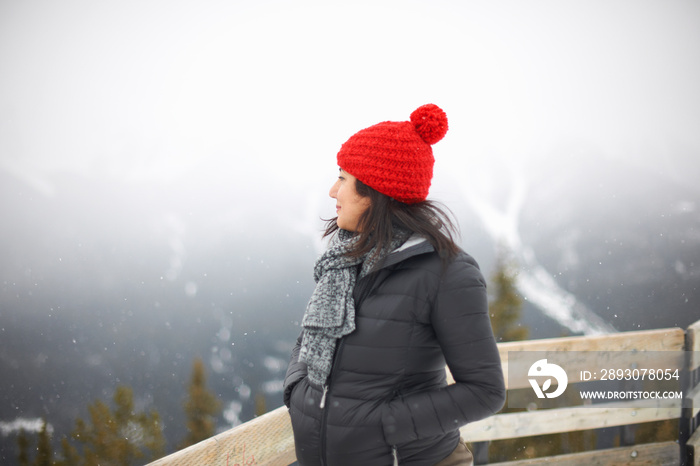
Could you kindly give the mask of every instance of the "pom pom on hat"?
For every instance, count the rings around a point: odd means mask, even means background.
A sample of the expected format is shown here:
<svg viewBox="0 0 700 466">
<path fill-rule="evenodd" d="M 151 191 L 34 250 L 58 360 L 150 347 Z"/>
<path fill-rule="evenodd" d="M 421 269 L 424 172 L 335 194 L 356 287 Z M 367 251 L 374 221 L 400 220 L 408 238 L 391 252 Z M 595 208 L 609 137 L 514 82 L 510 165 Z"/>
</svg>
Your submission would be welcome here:
<svg viewBox="0 0 700 466">
<path fill-rule="evenodd" d="M 432 179 L 434 160 L 431 145 L 436 143 L 444 137 L 448 129 L 448 122 L 445 112 L 436 105 L 428 104 L 417 108 L 410 116 L 410 121 L 396 122 L 386 121 L 359 131 L 343 144 L 337 156 L 338 164 L 341 168 L 372 188 L 398 201 L 411 204 L 423 201 L 427 198 Z"/>
<path fill-rule="evenodd" d="M 447 117 L 444 111 L 436 105 L 432 104 L 427 104 L 418 108 L 410 115 L 410 119 L 420 137 L 427 143 L 431 145 L 440 141 L 445 135 L 448 129 Z"/>
</svg>

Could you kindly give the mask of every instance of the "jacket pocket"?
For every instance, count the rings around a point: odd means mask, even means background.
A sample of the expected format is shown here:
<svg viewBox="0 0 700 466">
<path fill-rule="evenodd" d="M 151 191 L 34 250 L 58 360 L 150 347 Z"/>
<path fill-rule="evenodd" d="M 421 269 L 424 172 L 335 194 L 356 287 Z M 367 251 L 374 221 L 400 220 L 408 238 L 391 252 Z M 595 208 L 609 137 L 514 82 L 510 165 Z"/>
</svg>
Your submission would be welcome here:
<svg viewBox="0 0 700 466">
<path fill-rule="evenodd" d="M 290 397 L 289 414 L 293 431 L 296 456 L 299 464 L 317 465 L 320 464 L 320 458 L 321 444 L 320 439 L 321 425 L 319 417 L 316 413 L 317 406 L 311 403 L 306 403 L 305 398 L 309 395 L 309 391 L 313 390 L 309 385 L 305 377 L 296 383 L 290 386 Z"/>
<path fill-rule="evenodd" d="M 289 408 L 290 407 L 291 397 L 294 390 L 299 384 L 306 376 L 305 372 L 298 371 L 286 379 L 284 383 L 283 394 L 283 401 L 285 405 Z"/>
</svg>

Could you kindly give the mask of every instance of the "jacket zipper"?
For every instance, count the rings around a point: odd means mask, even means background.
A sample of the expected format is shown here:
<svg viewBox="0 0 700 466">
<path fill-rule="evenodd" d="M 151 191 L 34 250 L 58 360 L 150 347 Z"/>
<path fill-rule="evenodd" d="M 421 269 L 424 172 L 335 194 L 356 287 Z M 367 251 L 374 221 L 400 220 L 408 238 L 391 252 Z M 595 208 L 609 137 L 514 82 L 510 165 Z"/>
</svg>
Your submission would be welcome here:
<svg viewBox="0 0 700 466">
<path fill-rule="evenodd" d="M 399 466 L 398 453 L 398 449 L 396 445 L 392 445 L 393 466 Z M 399 390 L 398 388 L 393 391 L 391 398 L 393 399 L 399 394 Z"/>
<path fill-rule="evenodd" d="M 325 403 L 328 390 L 328 385 L 324 385 L 323 388 L 323 392 L 320 404 L 319 403 L 319 408 L 323 410 L 325 407 Z"/>
<path fill-rule="evenodd" d="M 343 337 L 339 342 L 336 350 L 327 383 L 323 387 L 323 392 L 319 407 L 322 411 L 320 431 L 320 458 L 321 466 L 326 466 L 326 436 L 328 411 L 325 407 L 333 376 L 334 371 L 339 360 L 344 346 L 345 340 Z M 355 303 L 356 310 L 359 309 L 362 303 L 373 287 L 374 279 L 368 283 L 362 283 L 364 286 L 360 294 L 360 298 Z M 356 286 L 363 281 L 367 280 L 369 276 L 375 277 L 374 272 L 357 281 Z"/>
<path fill-rule="evenodd" d="M 320 455 L 321 465 L 324 466 L 327 464 L 326 459 L 326 435 L 328 411 L 325 407 L 328 394 L 330 388 L 335 367 L 340 358 L 341 353 L 344 346 L 345 339 L 341 339 L 338 345 L 331 369 L 331 371 L 328 379 L 326 385 L 323 386 L 323 392 L 319 407 L 322 412 L 320 432 Z"/>
</svg>

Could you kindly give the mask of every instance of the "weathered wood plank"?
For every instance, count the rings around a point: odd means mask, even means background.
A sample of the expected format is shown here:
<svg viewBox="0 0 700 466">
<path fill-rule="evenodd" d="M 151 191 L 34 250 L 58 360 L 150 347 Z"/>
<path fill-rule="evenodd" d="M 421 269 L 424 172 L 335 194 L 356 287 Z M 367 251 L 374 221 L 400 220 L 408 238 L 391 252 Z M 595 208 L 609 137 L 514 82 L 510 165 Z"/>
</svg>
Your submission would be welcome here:
<svg viewBox="0 0 700 466">
<path fill-rule="evenodd" d="M 661 443 L 644 444 L 632 446 L 555 456 L 497 463 L 491 465 L 496 466 L 530 466 L 544 464 L 548 465 L 577 466 L 602 466 L 625 465 L 676 466 L 680 463 L 680 453 L 678 444 L 674 442 L 659 442 Z"/>
<path fill-rule="evenodd" d="M 202 465 L 213 466 L 230 466 L 236 464 L 251 464 L 273 466 L 286 466 L 296 461 L 292 429 L 287 409 L 283 406 L 260 417 L 187 448 L 153 462 L 148 466 L 198 466 Z"/>
<path fill-rule="evenodd" d="M 523 388 L 530 385 L 523 385 L 522 380 L 518 383 L 510 383 L 508 371 L 508 352 L 531 351 L 559 352 L 608 351 L 682 351 L 685 346 L 685 332 L 679 328 L 660 329 L 593 336 L 568 337 L 523 341 L 502 343 L 498 345 L 500 355 L 507 388 Z"/>
<path fill-rule="evenodd" d="M 511 387 L 508 375 L 508 353 L 522 351 L 569 352 L 598 351 L 682 351 L 685 346 L 685 332 L 679 328 L 660 329 L 591 336 L 567 337 L 500 343 L 498 347 L 507 389 L 529 387 L 520 383 Z M 453 383 L 453 378 L 447 369 L 448 383 Z M 700 333 L 700 320 L 697 326 Z"/>
<path fill-rule="evenodd" d="M 603 370 L 628 369 L 637 368 L 669 370 L 677 369 L 681 372 L 685 366 L 685 356 L 683 351 L 642 351 L 638 352 L 626 351 L 539 351 L 535 353 L 510 353 L 509 361 L 503 364 L 503 370 L 508 372 L 507 381 L 507 389 L 530 388 L 528 372 L 530 365 L 538 359 L 545 358 L 551 363 L 555 363 L 565 369 L 569 384 L 581 382 L 582 371 L 588 371 L 594 373 L 596 377 L 602 377 Z M 534 359 L 533 355 L 538 355 Z"/>
<path fill-rule="evenodd" d="M 677 328 L 660 329 L 617 333 L 604 335 L 567 337 L 499 343 L 498 346 L 502 361 L 507 361 L 507 352 L 512 351 L 639 351 L 680 351 L 684 349 L 685 343 L 685 333 L 683 329 Z"/>
<path fill-rule="evenodd" d="M 633 408 L 634 404 L 630 402 L 602 404 L 592 407 L 574 407 L 522 412 L 499 414 L 480 421 L 469 424 L 460 429 L 462 435 L 467 441 L 472 442 L 524 437 L 624 425 L 679 418 L 681 411 L 681 400 L 660 400 L 656 407 L 642 408 Z"/>
<path fill-rule="evenodd" d="M 685 332 L 679 328 L 660 329 L 593 336 L 568 337 L 499 343 L 498 347 L 501 358 L 506 387 L 510 389 L 527 387 L 519 383 L 511 386 L 508 373 L 508 352 L 527 351 L 547 351 L 556 352 L 579 351 L 682 351 L 685 346 Z"/>
</svg>

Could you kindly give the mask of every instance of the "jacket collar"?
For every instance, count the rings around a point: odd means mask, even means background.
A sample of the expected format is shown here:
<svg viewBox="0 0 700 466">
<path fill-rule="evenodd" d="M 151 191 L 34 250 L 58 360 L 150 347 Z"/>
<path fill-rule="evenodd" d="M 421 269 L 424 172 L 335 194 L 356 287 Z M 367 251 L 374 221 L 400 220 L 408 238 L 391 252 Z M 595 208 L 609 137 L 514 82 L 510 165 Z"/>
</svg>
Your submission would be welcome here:
<svg viewBox="0 0 700 466">
<path fill-rule="evenodd" d="M 422 254 L 435 251 L 433 247 L 427 239 L 414 233 L 404 244 L 392 252 L 385 260 L 380 268 L 385 268 L 394 265 L 411 257 Z"/>
</svg>

